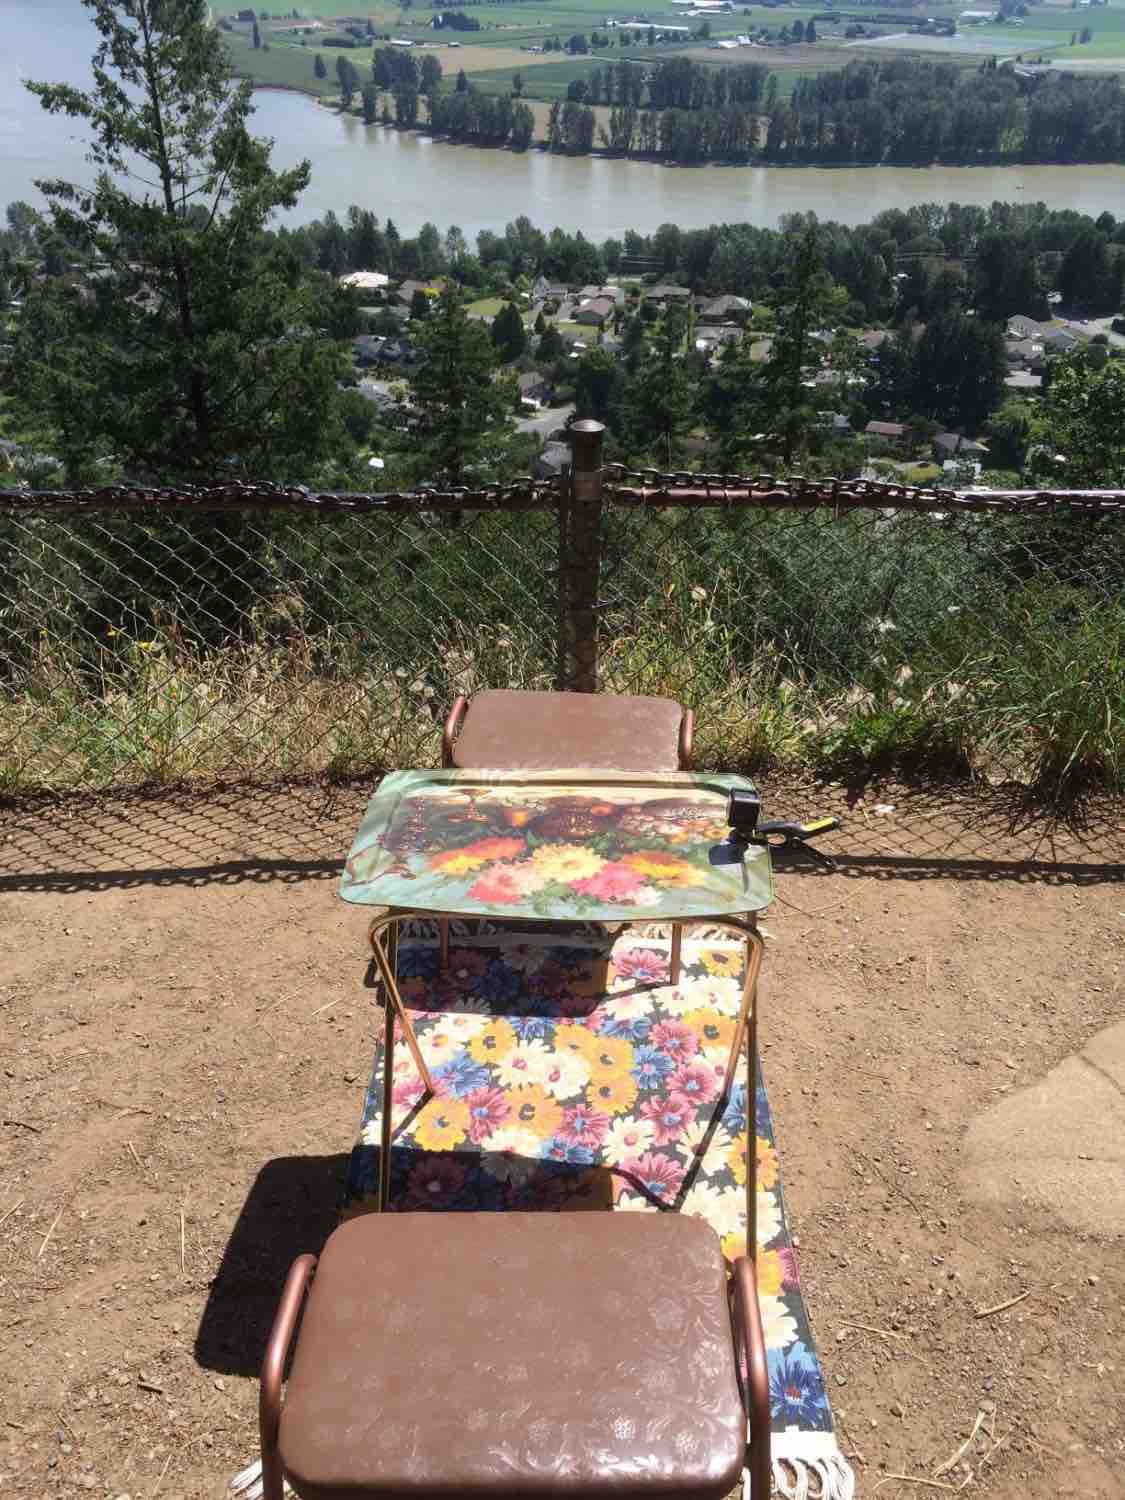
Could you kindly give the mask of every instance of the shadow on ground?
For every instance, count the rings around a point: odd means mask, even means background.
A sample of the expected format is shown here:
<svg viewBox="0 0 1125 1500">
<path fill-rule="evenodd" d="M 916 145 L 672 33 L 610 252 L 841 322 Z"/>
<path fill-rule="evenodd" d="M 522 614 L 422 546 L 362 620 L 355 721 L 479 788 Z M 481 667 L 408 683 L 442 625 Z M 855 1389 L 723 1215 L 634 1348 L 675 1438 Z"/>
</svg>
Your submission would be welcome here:
<svg viewBox="0 0 1125 1500">
<path fill-rule="evenodd" d="M 255 1377 L 259 1372 L 269 1331 L 286 1274 L 296 1256 L 307 1251 L 318 1253 L 338 1222 L 349 1158 L 348 1153 L 325 1156 L 285 1157 L 270 1161 L 261 1168 L 234 1225 L 217 1274 L 212 1283 L 196 1337 L 195 1358 L 202 1367 L 226 1373 Z"/>
<path fill-rule="evenodd" d="M 354 781 L 139 788 L 109 794 L 79 793 L 0 799 L 0 892 L 72 893 L 157 886 L 186 887 L 335 880 L 375 783 L 370 778 Z M 1030 801 L 1022 787 L 893 782 L 857 787 L 765 776 L 759 785 L 769 817 L 800 818 L 834 812 L 842 828 L 821 841 L 846 876 L 894 881 L 939 879 L 1092 884 L 1125 880 L 1125 799 L 1098 798 L 1070 806 L 1064 815 Z M 778 859 L 778 875 L 819 873 L 809 859 Z"/>
</svg>

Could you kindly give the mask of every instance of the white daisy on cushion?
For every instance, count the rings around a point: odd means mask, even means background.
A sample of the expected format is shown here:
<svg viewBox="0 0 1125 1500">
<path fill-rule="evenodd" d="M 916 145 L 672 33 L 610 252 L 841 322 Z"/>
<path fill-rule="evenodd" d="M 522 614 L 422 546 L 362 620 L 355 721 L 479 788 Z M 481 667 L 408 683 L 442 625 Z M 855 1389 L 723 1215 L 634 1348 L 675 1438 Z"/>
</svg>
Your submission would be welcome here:
<svg viewBox="0 0 1125 1500">
<path fill-rule="evenodd" d="M 736 1232 L 743 1227 L 745 1214 L 745 1195 L 743 1189 L 736 1187 L 725 1188 L 716 1186 L 709 1182 L 696 1181 L 688 1193 L 681 1212 L 706 1220 L 720 1237 Z"/>
<path fill-rule="evenodd" d="M 539 1082 L 541 1072 L 554 1055 L 541 1038 L 519 1040 L 503 1057 L 495 1060 L 492 1064 L 499 1087 L 512 1088 Z"/>
<path fill-rule="evenodd" d="M 767 1350 L 785 1348 L 797 1338 L 797 1325 L 794 1317 L 787 1308 L 783 1298 L 777 1295 L 759 1296 L 759 1304 L 763 1326 L 764 1340 Z"/>
<path fill-rule="evenodd" d="M 448 1061 L 464 1047 L 465 1037 L 443 1021 L 439 1026 L 420 1035 L 418 1039 L 425 1060 L 431 1068 L 435 1068 Z"/>
<path fill-rule="evenodd" d="M 603 1157 L 608 1163 L 617 1164 L 639 1157 L 649 1150 L 653 1143 L 655 1132 L 653 1124 L 646 1120 L 639 1120 L 630 1114 L 613 1120 L 608 1129 L 602 1148 Z"/>
<path fill-rule="evenodd" d="M 701 1149 L 706 1139 L 707 1144 L 704 1162 L 713 1169 L 717 1168 L 731 1144 L 731 1137 L 726 1127 L 721 1124 L 715 1125 L 709 1139 L 708 1132 L 711 1128 L 711 1121 L 706 1117 L 691 1123 L 680 1138 L 678 1144 L 682 1152 L 692 1157 L 697 1149 Z"/>
<path fill-rule="evenodd" d="M 548 1054 L 544 1062 L 537 1064 L 538 1070 L 533 1081 L 540 1084 L 557 1099 L 570 1099 L 583 1090 L 591 1077 L 591 1065 L 588 1059 L 574 1052 L 564 1050 Z"/>
<path fill-rule="evenodd" d="M 539 1169 L 542 1143 L 532 1131 L 520 1125 L 506 1125 L 499 1128 L 483 1142 L 483 1168 L 492 1176 L 513 1186 L 521 1186 Z"/>
<path fill-rule="evenodd" d="M 676 1016 L 682 1016 L 692 1011 L 701 1009 L 714 1010 L 723 1015 L 737 1015 L 740 995 L 740 988 L 736 981 L 710 976 L 695 978 L 682 978 L 680 985 L 663 987 L 655 998 L 664 1012 Z"/>
<path fill-rule="evenodd" d="M 481 1012 L 467 1011 L 458 1011 L 449 1013 L 444 1024 L 449 1029 L 453 1031 L 462 1041 L 466 1041 L 485 1028 L 488 1020 L 486 1009 L 482 1008 Z"/>
<path fill-rule="evenodd" d="M 777 1192 L 758 1191 L 757 1196 L 756 1223 L 758 1246 L 765 1247 L 781 1232 L 782 1226 Z M 744 1195 L 744 1188 L 740 1187 L 737 1192 Z"/>
<path fill-rule="evenodd" d="M 612 992 L 600 1007 L 601 1013 L 608 1018 L 618 1021 L 628 1021 L 647 1016 L 653 1008 L 653 994 L 651 990 L 635 989 L 636 981 L 628 980 L 632 990 L 619 993 Z"/>
<path fill-rule="evenodd" d="M 630 1191 L 622 1191 L 614 1203 L 614 1211 L 628 1211 L 649 1212 L 653 1211 L 653 1205 L 650 1199 L 644 1195 Z"/>
</svg>

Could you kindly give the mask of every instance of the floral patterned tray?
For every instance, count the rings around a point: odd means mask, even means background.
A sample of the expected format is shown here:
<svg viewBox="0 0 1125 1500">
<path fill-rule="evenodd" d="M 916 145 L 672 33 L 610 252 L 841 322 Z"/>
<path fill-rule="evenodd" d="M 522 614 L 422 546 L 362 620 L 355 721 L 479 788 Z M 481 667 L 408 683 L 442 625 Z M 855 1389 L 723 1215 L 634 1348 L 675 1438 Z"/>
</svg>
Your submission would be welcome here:
<svg viewBox="0 0 1125 1500">
<path fill-rule="evenodd" d="M 753 790 L 744 777 L 676 772 L 639 777 L 631 773 L 564 771 L 537 774 L 429 769 L 388 774 L 370 802 L 345 867 L 340 894 L 349 902 L 425 912 L 551 920 L 621 921 L 683 919 L 761 911 L 773 899 L 769 850 L 755 845 L 741 852 L 727 841 L 726 797 L 731 789 Z"/>
</svg>

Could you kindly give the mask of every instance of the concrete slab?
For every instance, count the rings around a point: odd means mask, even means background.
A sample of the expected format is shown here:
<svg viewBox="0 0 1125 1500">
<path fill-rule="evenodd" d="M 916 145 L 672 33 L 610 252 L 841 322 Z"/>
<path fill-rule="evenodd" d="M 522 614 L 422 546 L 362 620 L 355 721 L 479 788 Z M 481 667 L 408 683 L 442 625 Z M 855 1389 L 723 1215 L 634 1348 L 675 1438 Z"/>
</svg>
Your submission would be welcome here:
<svg viewBox="0 0 1125 1500">
<path fill-rule="evenodd" d="M 1096 1034 L 1080 1052 L 1065 1060 L 1040 1080 L 995 1104 L 972 1122 L 965 1138 L 964 1189 L 977 1202 L 1012 1207 L 1027 1205 L 1049 1213 L 1072 1230 L 1100 1237 L 1125 1237 L 1125 1021 Z"/>
</svg>

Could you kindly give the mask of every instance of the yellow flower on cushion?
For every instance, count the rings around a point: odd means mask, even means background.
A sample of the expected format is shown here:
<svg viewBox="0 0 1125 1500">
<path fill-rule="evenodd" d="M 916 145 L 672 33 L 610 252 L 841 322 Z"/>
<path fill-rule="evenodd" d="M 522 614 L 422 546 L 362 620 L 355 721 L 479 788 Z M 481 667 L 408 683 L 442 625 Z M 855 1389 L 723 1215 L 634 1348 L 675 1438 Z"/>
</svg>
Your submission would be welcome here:
<svg viewBox="0 0 1125 1500">
<path fill-rule="evenodd" d="M 490 1064 L 506 1056 L 516 1043 L 516 1034 L 511 1024 L 502 1018 L 494 1018 L 470 1040 L 468 1050 L 473 1059 L 479 1063 Z"/>
<path fill-rule="evenodd" d="M 693 886 L 703 884 L 705 879 L 704 872 L 677 856 L 653 850 L 645 850 L 625 856 L 622 862 L 638 873 L 667 886 Z"/>
<path fill-rule="evenodd" d="M 769 1191 L 777 1185 L 779 1171 L 776 1149 L 764 1138 L 756 1137 L 756 1184 L 759 1191 Z"/>
<path fill-rule="evenodd" d="M 591 1063 L 595 1061 L 604 1040 L 588 1027 L 575 1022 L 563 1022 L 556 1025 L 553 1043 L 554 1050 L 558 1052 L 566 1051 L 574 1053 Z"/>
<path fill-rule="evenodd" d="M 733 1040 L 736 1021 L 734 1016 L 725 1015 L 715 1010 L 704 1007 L 700 1007 L 684 1014 L 681 1019 L 699 1036 L 702 1050 L 717 1049 L 729 1049 Z"/>
<path fill-rule="evenodd" d="M 533 851 L 532 858 L 533 865 L 550 879 L 565 882 L 589 878 L 598 872 L 606 862 L 603 857 L 580 845 L 556 844 L 544 844 Z"/>
<path fill-rule="evenodd" d="M 745 1141 L 742 1136 L 733 1141 L 727 1154 L 727 1163 L 737 1184 L 744 1185 L 746 1181 L 746 1152 Z"/>
<path fill-rule="evenodd" d="M 596 1048 L 587 1054 L 592 1068 L 591 1084 L 596 1087 L 602 1082 L 624 1078 L 629 1075 L 634 1061 L 634 1047 L 632 1041 L 622 1038 L 598 1036 Z"/>
<path fill-rule="evenodd" d="M 699 956 L 699 960 L 708 973 L 719 976 L 741 978 L 744 968 L 744 956 L 741 949 L 704 949 Z"/>
<path fill-rule="evenodd" d="M 416 1144 L 424 1151 L 442 1151 L 451 1149 L 466 1138 L 469 1118 L 468 1105 L 462 1100 L 436 1098 L 428 1101 L 423 1108 L 414 1125 L 414 1136 Z"/>
<path fill-rule="evenodd" d="M 759 1251 L 756 1263 L 756 1279 L 759 1296 L 776 1296 L 782 1291 L 783 1269 L 780 1253 L 775 1250 Z"/>
<path fill-rule="evenodd" d="M 555 1134 L 562 1119 L 562 1107 L 542 1086 L 533 1084 L 514 1089 L 510 1093 L 511 1114 L 508 1118 L 512 1126 L 518 1126 L 531 1132 L 540 1140 L 546 1140 Z"/>
<path fill-rule="evenodd" d="M 586 1099 L 591 1108 L 612 1116 L 622 1114 L 631 1109 L 637 1097 L 638 1086 L 635 1080 L 627 1074 L 613 1077 L 602 1074 L 593 1080 L 586 1090 Z"/>
<path fill-rule="evenodd" d="M 778 1179 L 778 1161 L 776 1151 L 767 1140 L 761 1137 L 756 1137 L 756 1162 L 757 1176 L 756 1181 L 759 1192 L 768 1192 L 776 1186 Z M 727 1158 L 728 1165 L 737 1183 L 744 1184 L 746 1180 L 746 1161 L 744 1140 L 740 1137 L 731 1145 Z"/>
</svg>

